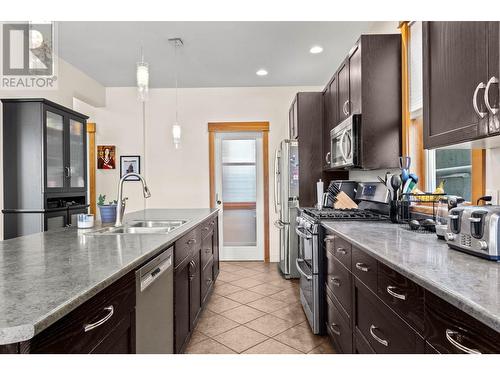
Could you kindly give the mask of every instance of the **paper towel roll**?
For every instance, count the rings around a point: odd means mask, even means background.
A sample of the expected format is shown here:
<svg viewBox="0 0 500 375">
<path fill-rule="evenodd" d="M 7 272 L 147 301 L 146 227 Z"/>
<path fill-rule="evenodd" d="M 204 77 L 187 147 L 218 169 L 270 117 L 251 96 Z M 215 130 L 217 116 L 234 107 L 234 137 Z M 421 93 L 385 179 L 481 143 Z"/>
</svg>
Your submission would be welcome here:
<svg viewBox="0 0 500 375">
<path fill-rule="evenodd" d="M 323 200 L 324 184 L 322 180 L 320 178 L 319 180 L 316 184 L 317 194 L 317 203 L 316 205 L 318 209 L 322 209 L 323 204 Z"/>
</svg>

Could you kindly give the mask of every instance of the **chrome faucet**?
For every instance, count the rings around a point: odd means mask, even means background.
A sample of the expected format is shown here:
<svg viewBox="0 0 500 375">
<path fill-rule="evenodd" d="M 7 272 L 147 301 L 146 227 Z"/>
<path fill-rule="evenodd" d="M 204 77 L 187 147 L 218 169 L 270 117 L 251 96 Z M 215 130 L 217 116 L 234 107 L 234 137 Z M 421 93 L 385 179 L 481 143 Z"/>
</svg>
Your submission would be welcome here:
<svg viewBox="0 0 500 375">
<path fill-rule="evenodd" d="M 122 205 L 125 205 L 125 202 L 123 200 L 123 184 L 126 179 L 131 176 L 138 177 L 142 183 L 143 188 L 143 192 L 144 198 L 148 198 L 152 196 L 149 189 L 147 186 L 146 182 L 143 177 L 139 174 L 135 173 L 127 173 L 120 179 L 118 187 L 118 195 L 116 212 L 116 216 L 115 227 L 123 226 L 122 219 L 123 221 L 122 214 Z"/>
</svg>

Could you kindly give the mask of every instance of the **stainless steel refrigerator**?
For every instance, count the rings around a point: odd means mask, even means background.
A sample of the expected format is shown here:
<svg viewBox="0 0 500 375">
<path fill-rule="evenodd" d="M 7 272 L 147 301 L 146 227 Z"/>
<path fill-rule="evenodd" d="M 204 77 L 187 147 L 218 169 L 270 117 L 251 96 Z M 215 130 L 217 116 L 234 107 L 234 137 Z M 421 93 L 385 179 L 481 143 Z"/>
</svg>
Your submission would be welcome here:
<svg viewBox="0 0 500 375">
<path fill-rule="evenodd" d="M 298 249 L 298 238 L 295 231 L 296 225 L 297 212 L 299 204 L 299 166 L 298 143 L 296 140 L 283 140 L 275 153 L 274 173 L 274 190 L 275 212 L 279 214 L 279 219 L 275 221 L 274 226 L 279 229 L 280 249 L 280 259 L 279 266 L 281 271 L 285 278 L 299 278 L 300 275 L 296 267 L 296 261 Z"/>
</svg>

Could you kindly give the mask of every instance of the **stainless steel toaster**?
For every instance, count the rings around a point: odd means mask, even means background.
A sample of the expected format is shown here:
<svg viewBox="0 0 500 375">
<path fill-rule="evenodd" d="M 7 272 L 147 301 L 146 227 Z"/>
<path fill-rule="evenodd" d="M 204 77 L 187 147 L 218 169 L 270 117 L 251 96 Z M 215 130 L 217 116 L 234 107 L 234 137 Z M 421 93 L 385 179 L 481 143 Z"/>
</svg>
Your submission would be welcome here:
<svg viewBox="0 0 500 375">
<path fill-rule="evenodd" d="M 447 232 L 445 238 L 449 247 L 478 256 L 492 260 L 500 261 L 500 206 L 461 206 L 452 209 L 449 211 Z"/>
</svg>

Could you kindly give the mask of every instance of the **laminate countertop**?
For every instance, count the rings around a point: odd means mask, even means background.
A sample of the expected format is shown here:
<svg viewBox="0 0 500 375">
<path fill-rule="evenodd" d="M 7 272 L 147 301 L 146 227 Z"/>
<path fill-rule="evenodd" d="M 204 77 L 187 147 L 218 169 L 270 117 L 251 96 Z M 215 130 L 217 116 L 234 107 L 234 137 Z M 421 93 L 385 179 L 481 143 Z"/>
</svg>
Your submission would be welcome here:
<svg viewBox="0 0 500 375">
<path fill-rule="evenodd" d="M 448 248 L 446 241 L 438 240 L 435 234 L 411 231 L 403 225 L 377 222 L 355 222 L 323 221 L 322 225 L 366 252 L 367 253 L 438 296 L 492 328 L 500 333 L 500 263 L 483 259 Z"/>
<path fill-rule="evenodd" d="M 215 213 L 218 209 L 148 209 L 127 214 L 124 221 L 129 222 L 133 220 L 188 220 L 184 225 L 166 234 L 146 234 L 92 235 L 84 234 L 99 228 L 83 230 L 68 228 L 25 236 L 0 242 L 0 345 L 28 340 L 120 278 L 163 250 L 184 234 Z"/>
</svg>

